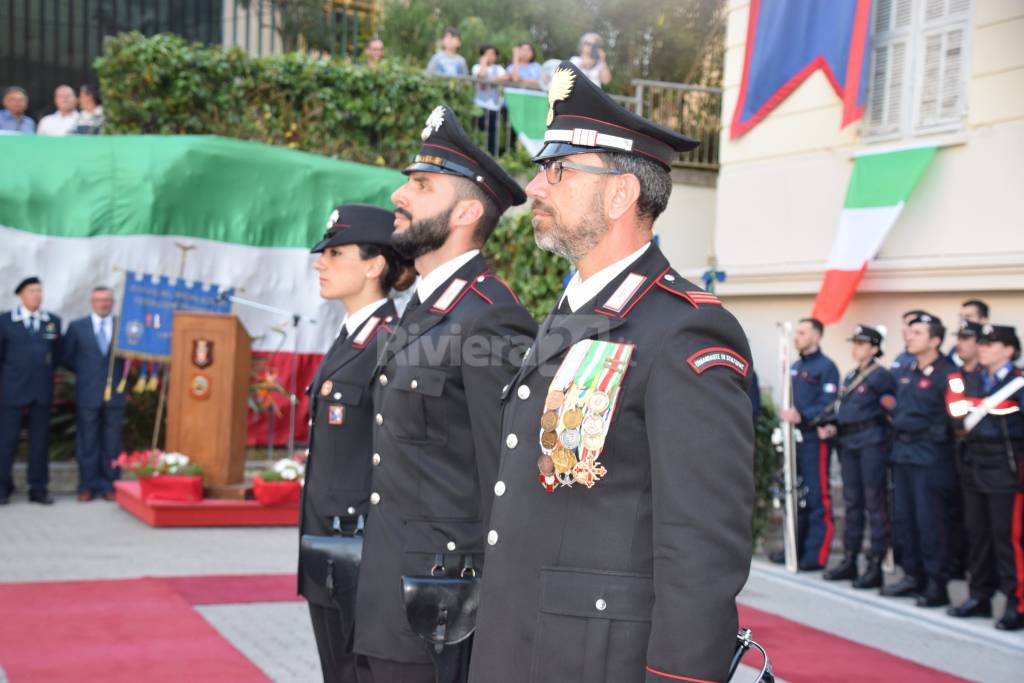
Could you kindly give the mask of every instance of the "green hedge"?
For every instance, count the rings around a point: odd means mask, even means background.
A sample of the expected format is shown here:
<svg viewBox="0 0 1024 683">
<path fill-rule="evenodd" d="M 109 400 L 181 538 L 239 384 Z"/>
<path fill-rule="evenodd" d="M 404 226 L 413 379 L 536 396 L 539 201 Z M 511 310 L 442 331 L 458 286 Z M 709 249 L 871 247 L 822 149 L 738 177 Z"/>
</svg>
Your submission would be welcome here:
<svg viewBox="0 0 1024 683">
<path fill-rule="evenodd" d="M 376 70 L 337 61 L 321 60 L 299 52 L 255 58 L 236 48 L 204 47 L 165 33 L 148 38 L 139 33 L 125 33 L 105 40 L 103 53 L 95 63 L 103 93 L 107 132 L 117 134 L 213 134 L 264 142 L 354 161 L 401 167 L 418 151 L 423 124 L 434 106 L 447 101 L 467 127 L 478 111 L 473 104 L 473 85 L 469 82 L 428 77 L 420 70 L 387 63 Z"/>
</svg>

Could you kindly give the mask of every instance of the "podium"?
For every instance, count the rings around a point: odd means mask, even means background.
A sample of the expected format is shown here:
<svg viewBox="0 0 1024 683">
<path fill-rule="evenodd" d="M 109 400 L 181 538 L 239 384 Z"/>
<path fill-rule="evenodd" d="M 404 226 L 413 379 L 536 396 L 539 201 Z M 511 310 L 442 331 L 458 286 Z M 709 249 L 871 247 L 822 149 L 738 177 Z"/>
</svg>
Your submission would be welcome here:
<svg viewBox="0 0 1024 683">
<path fill-rule="evenodd" d="M 244 470 L 246 455 L 247 411 L 251 364 L 251 338 L 235 316 L 214 313 L 176 312 L 174 316 L 167 405 L 166 451 L 183 453 L 203 468 L 208 498 L 244 499 Z"/>
</svg>

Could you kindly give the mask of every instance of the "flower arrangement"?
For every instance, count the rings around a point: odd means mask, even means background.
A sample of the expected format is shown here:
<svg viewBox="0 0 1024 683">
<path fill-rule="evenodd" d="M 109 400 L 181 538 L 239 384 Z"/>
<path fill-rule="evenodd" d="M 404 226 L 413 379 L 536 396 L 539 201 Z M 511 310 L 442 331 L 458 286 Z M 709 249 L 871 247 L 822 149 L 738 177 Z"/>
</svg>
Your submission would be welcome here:
<svg viewBox="0 0 1024 683">
<path fill-rule="evenodd" d="M 301 459 L 297 457 L 279 459 L 273 463 L 272 467 L 261 471 L 257 474 L 264 482 L 285 481 L 299 481 L 304 477 L 305 471 L 305 466 Z"/>
<path fill-rule="evenodd" d="M 201 466 L 191 462 L 188 456 L 175 452 L 166 453 L 158 449 L 150 449 L 130 452 L 123 452 L 115 459 L 114 464 L 124 472 L 132 474 L 137 479 L 159 476 L 201 476 L 203 472 Z"/>
</svg>

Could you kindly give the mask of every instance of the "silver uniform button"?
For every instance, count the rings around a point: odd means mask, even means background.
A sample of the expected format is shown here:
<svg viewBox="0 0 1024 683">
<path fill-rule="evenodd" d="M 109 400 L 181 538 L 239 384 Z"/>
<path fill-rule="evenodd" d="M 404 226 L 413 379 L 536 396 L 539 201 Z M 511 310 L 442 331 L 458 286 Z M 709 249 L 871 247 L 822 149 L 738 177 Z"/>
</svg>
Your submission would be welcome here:
<svg viewBox="0 0 1024 683">
<path fill-rule="evenodd" d="M 506 446 L 510 449 L 516 448 L 518 441 L 516 434 L 512 433 L 506 437 Z"/>
<path fill-rule="evenodd" d="M 495 495 L 500 497 L 504 494 L 506 490 L 506 484 L 500 480 L 495 483 L 494 487 L 494 491 Z"/>
<path fill-rule="evenodd" d="M 599 598 L 595 604 L 595 608 L 599 611 L 605 611 L 607 608 L 607 603 L 603 598 Z"/>
<path fill-rule="evenodd" d="M 665 280 L 672 282 L 676 279 L 674 275 L 670 274 L 666 274 L 665 276 Z"/>
<path fill-rule="evenodd" d="M 387 386 L 388 382 L 388 378 L 385 374 L 381 374 L 378 379 L 380 385 L 383 386 Z"/>
<path fill-rule="evenodd" d="M 310 454 L 310 449 L 308 448 L 306 449 L 305 450 L 305 454 L 307 457 L 308 458 Z"/>
<path fill-rule="evenodd" d="M 347 508 L 347 514 L 352 515 L 353 515 L 357 512 L 355 508 L 351 506 Z"/>
<path fill-rule="evenodd" d="M 494 546 L 498 541 L 498 532 L 495 530 L 489 530 L 487 537 L 487 541 L 489 545 Z"/>
<path fill-rule="evenodd" d="M 310 419 L 308 421 L 308 426 L 312 426 L 314 420 Z"/>
<path fill-rule="evenodd" d="M 418 387 L 418 381 L 414 379 L 410 382 L 410 388 L 415 391 Z"/>
<path fill-rule="evenodd" d="M 340 392 L 335 392 L 333 398 L 336 400 L 340 400 L 342 397 L 342 393 Z"/>
<path fill-rule="evenodd" d="M 448 551 L 454 552 L 455 551 L 457 547 L 455 542 L 453 541 L 449 541 L 446 546 Z"/>
<path fill-rule="evenodd" d="M 372 464 L 375 466 L 379 465 L 381 461 L 381 457 L 379 453 L 374 453 L 372 456 Z"/>
<path fill-rule="evenodd" d="M 479 275 L 476 281 L 481 283 L 485 281 L 486 277 L 483 275 Z"/>
<path fill-rule="evenodd" d="M 522 400 L 527 400 L 530 396 L 530 388 L 526 385 L 522 385 L 518 388 L 517 393 L 518 397 Z"/>
<path fill-rule="evenodd" d="M 370 500 L 371 504 L 375 505 L 379 504 L 381 498 L 380 494 L 376 492 L 372 492 L 370 496 Z"/>
<path fill-rule="evenodd" d="M 382 414 L 378 413 L 375 417 L 375 421 L 378 426 L 383 424 L 383 418 Z"/>
</svg>

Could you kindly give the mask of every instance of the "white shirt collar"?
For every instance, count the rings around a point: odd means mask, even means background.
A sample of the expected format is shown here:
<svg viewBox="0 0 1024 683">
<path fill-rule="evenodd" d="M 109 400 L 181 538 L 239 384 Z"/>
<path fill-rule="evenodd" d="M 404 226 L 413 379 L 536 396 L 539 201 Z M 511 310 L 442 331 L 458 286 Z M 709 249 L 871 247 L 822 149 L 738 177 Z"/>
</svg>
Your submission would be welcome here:
<svg viewBox="0 0 1024 683">
<path fill-rule="evenodd" d="M 451 259 L 438 267 L 425 276 L 421 276 L 416 291 L 421 303 L 425 302 L 441 285 L 449 279 L 464 265 L 479 254 L 479 249 L 473 249 Z"/>
<path fill-rule="evenodd" d="M 92 325 L 94 332 L 97 332 L 102 325 L 108 332 L 112 321 L 112 314 L 105 317 L 101 317 L 93 311 L 90 314 Z"/>
<path fill-rule="evenodd" d="M 347 316 L 344 324 L 346 331 L 349 336 L 353 336 L 359 329 L 371 316 L 375 311 L 387 301 L 387 298 L 382 298 L 359 309 L 353 313 Z"/>
<path fill-rule="evenodd" d="M 12 310 L 12 322 L 23 322 L 27 325 L 32 315 L 38 316 L 39 320 L 45 323 L 51 319 L 47 312 L 40 308 L 33 313 L 31 313 L 24 308 L 20 303 L 16 308 Z"/>
<path fill-rule="evenodd" d="M 595 273 L 585 280 L 581 280 L 579 272 L 574 273 L 559 302 L 568 299 L 569 307 L 574 313 L 599 294 L 605 287 L 645 253 L 652 243 L 648 242 L 635 252 Z"/>
</svg>

